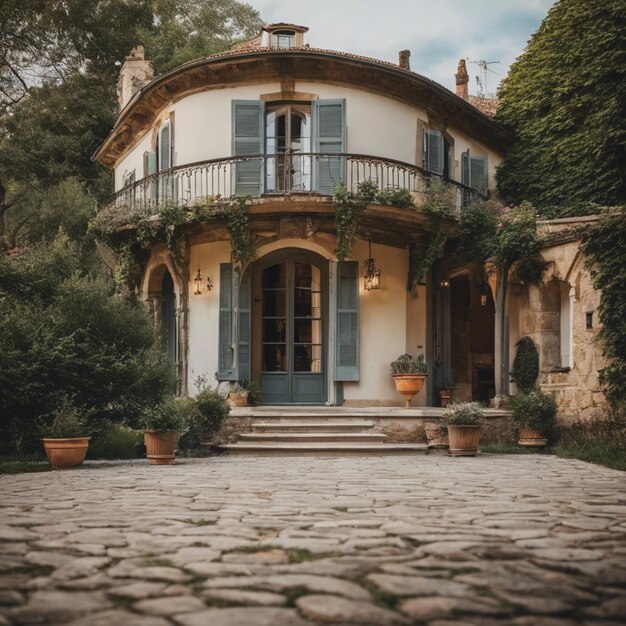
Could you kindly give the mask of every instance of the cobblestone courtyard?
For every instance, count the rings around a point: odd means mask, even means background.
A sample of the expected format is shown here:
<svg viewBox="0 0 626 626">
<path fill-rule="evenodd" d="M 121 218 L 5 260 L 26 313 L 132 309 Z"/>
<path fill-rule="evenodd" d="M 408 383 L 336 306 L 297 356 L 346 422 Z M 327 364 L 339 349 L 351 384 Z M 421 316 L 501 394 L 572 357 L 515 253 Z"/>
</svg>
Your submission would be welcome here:
<svg viewBox="0 0 626 626">
<path fill-rule="evenodd" d="M 227 457 L 185 460 L 173 467 L 149 467 L 146 462 L 90 463 L 78 470 L 0 477 L 0 624 L 71 624 L 75 626 L 303 626 L 307 624 L 481 624 L 559 625 L 574 624 L 616 625 L 626 623 L 626 474 L 578 462 L 546 456 L 484 456 L 472 459 L 420 456 L 355 458 L 267 457 Z"/>
</svg>

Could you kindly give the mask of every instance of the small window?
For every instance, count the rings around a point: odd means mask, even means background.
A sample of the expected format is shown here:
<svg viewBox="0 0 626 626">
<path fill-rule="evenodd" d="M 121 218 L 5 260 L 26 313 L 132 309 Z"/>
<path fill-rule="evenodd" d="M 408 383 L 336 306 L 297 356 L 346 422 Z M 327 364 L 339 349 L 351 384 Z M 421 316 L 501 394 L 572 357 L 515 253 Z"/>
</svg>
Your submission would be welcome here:
<svg viewBox="0 0 626 626">
<path fill-rule="evenodd" d="M 477 190 L 482 194 L 486 196 L 488 188 L 488 179 L 487 158 L 482 156 L 471 156 L 468 151 L 462 154 L 462 160 L 461 183 Z"/>
<path fill-rule="evenodd" d="M 593 312 L 587 312 L 586 315 L 586 329 L 593 329 Z"/>
<path fill-rule="evenodd" d="M 444 171 L 446 158 L 444 138 L 441 132 L 436 130 L 424 130 L 423 162 L 424 169 L 432 173 L 442 176 L 444 175 Z"/>
<path fill-rule="evenodd" d="M 286 49 L 291 48 L 295 46 L 295 32 L 291 31 L 275 31 L 272 37 L 273 47 Z"/>
</svg>

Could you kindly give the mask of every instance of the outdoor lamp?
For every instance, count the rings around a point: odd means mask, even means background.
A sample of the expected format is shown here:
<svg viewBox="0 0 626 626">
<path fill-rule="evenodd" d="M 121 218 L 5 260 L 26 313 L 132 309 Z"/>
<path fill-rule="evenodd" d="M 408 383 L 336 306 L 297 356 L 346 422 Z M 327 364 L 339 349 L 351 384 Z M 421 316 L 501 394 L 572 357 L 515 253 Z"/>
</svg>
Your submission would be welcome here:
<svg viewBox="0 0 626 626">
<path fill-rule="evenodd" d="M 366 262 L 367 264 L 367 269 L 364 278 L 364 289 L 367 291 L 376 290 L 380 289 L 382 270 L 376 268 L 375 260 L 372 256 L 371 245 L 371 241 L 369 241 L 369 256 Z"/>
<path fill-rule="evenodd" d="M 198 269 L 197 274 L 194 280 L 195 287 L 194 291 L 194 295 L 200 295 L 202 292 L 202 282 L 203 280 L 200 267 Z"/>
</svg>

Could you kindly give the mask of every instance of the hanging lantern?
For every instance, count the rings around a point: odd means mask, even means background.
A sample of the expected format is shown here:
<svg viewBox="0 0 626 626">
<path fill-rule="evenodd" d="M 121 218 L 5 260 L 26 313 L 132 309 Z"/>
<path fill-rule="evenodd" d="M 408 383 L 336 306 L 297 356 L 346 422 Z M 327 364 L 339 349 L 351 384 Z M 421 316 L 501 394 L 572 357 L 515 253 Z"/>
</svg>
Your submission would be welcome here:
<svg viewBox="0 0 626 626">
<path fill-rule="evenodd" d="M 487 304 L 487 296 L 486 294 L 482 294 L 480 298 L 480 302 L 481 306 L 486 306 Z"/>
<path fill-rule="evenodd" d="M 375 260 L 372 256 L 371 245 L 371 241 L 369 241 L 369 256 L 366 262 L 367 264 L 367 269 L 364 278 L 364 289 L 367 291 L 376 290 L 380 289 L 381 281 L 381 276 L 382 270 L 376 268 Z"/>
<path fill-rule="evenodd" d="M 200 295 L 202 292 L 202 285 L 203 277 L 202 279 L 201 269 L 199 268 L 196 276 L 194 279 L 195 288 L 194 291 L 194 295 Z M 210 278 L 209 281 L 210 283 Z M 210 291 L 210 286 L 209 289 Z"/>
</svg>

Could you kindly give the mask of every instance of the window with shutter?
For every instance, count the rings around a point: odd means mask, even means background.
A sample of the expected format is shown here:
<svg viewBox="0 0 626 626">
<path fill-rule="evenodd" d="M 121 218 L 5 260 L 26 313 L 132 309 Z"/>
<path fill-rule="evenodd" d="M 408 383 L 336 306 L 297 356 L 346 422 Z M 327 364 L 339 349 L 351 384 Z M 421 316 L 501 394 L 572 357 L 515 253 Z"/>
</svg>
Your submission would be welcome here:
<svg viewBox="0 0 626 626">
<path fill-rule="evenodd" d="M 461 183 L 477 190 L 485 196 L 487 193 L 488 185 L 487 158 L 480 156 L 470 156 L 469 151 L 462 154 L 462 178 Z"/>
<path fill-rule="evenodd" d="M 234 181 L 235 195 L 246 195 L 259 196 L 261 192 L 262 179 L 263 159 L 258 156 L 263 153 L 263 103 L 259 101 L 233 101 L 233 155 L 238 156 L 255 155 L 256 158 L 238 161 L 235 166 Z"/>
<path fill-rule="evenodd" d="M 234 274 L 232 264 L 220 264 L 220 271 L 219 300 L 219 334 L 218 357 L 218 372 L 217 377 L 219 381 L 232 380 L 236 380 L 234 369 L 233 328 L 233 282 Z"/>
<path fill-rule="evenodd" d="M 237 326 L 238 338 L 238 347 L 237 362 L 238 366 L 237 377 L 238 381 L 246 378 L 250 379 L 251 365 L 250 367 L 251 351 L 250 341 L 251 333 L 251 272 L 249 271 L 242 276 L 239 288 L 239 298 L 237 310 L 238 320 Z"/>
<path fill-rule="evenodd" d="M 320 100 L 313 103 L 314 111 L 315 151 L 321 153 L 344 153 L 346 149 L 345 145 L 346 125 L 345 100 Z M 322 195 L 333 195 L 336 183 L 345 180 L 345 157 L 322 156 L 317 159 L 316 178 L 318 193 Z"/>
<path fill-rule="evenodd" d="M 337 264 L 336 269 L 337 274 L 335 282 L 336 316 L 335 359 L 335 381 L 359 381 L 359 281 L 358 262 L 352 261 L 345 261 Z"/>
<path fill-rule="evenodd" d="M 444 159 L 445 155 L 443 134 L 439 131 L 433 130 L 424 130 L 424 169 L 438 175 L 443 176 L 444 172 Z"/>
</svg>

